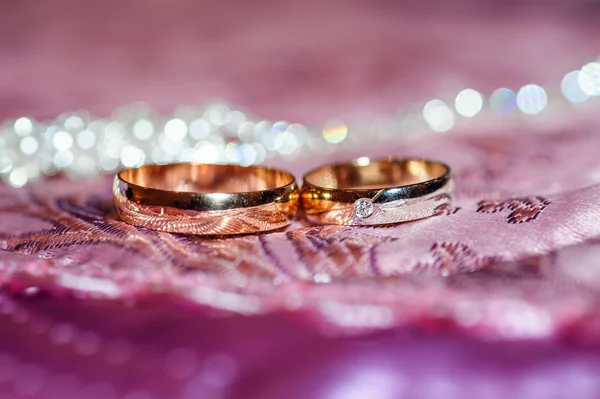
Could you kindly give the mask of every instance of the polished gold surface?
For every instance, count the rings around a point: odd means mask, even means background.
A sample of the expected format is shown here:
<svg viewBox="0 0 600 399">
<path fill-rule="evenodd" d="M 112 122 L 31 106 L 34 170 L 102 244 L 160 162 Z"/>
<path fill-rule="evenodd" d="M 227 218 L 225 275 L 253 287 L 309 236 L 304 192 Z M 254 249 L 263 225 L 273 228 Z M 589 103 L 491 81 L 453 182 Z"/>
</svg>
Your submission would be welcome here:
<svg viewBox="0 0 600 399">
<path fill-rule="evenodd" d="M 193 164 L 184 163 L 164 165 L 148 165 L 120 172 L 115 178 L 113 189 L 115 208 L 119 217 L 127 223 L 155 230 L 178 233 L 204 235 L 226 235 L 255 233 L 277 229 L 288 225 L 296 213 L 299 197 L 297 185 L 293 176 L 287 172 L 263 167 L 245 167 L 233 165 Z"/>
<path fill-rule="evenodd" d="M 303 179 L 303 186 L 301 195 L 306 217 L 312 222 L 322 224 L 357 225 L 374 225 L 395 223 L 422 218 L 433 215 L 438 207 L 448 204 L 451 200 L 452 183 L 450 168 L 442 163 L 416 159 L 392 159 L 374 160 L 367 158 L 360 158 L 348 163 L 323 166 L 306 174 Z"/>
</svg>

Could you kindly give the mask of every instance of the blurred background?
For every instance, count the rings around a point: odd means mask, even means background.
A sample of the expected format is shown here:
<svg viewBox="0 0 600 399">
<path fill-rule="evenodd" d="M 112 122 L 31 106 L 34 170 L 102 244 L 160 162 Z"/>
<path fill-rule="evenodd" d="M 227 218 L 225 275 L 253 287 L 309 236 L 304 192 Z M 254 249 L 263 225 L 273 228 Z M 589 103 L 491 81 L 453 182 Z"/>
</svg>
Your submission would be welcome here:
<svg viewBox="0 0 600 399">
<path fill-rule="evenodd" d="M 476 197 L 491 177 L 512 166 L 503 186 L 535 195 L 588 185 L 600 175 L 579 176 L 575 171 L 596 163 L 589 126 L 583 123 L 569 141 L 554 133 L 580 110 L 598 113 L 587 99 L 600 94 L 600 0 L 468 0 L 352 0 L 218 1 L 168 0 L 38 1 L 0 0 L 0 122 L 0 168 L 0 176 L 15 188 L 60 171 L 80 177 L 150 162 L 169 162 L 180 159 L 249 164 L 276 161 L 299 176 L 309 165 L 299 154 L 323 163 L 333 159 L 416 150 L 397 141 L 398 132 L 443 133 L 470 126 L 477 135 L 490 131 L 497 135 L 474 146 L 445 147 L 453 136 L 438 139 L 438 151 L 463 170 L 463 181 L 480 183 L 462 191 Z M 495 345 L 446 332 L 439 341 L 400 329 L 364 338 L 327 339 L 302 323 L 273 316 L 210 318 L 202 312 L 177 311 L 162 295 L 145 307 L 124 307 L 120 301 L 91 302 L 43 297 L 38 301 L 0 296 L 0 323 L 4 339 L 0 343 L 0 393 L 16 391 L 20 397 L 153 399 L 170 397 L 195 398 L 210 386 L 213 398 L 315 397 L 317 391 L 335 399 L 391 397 L 413 381 L 422 398 L 465 397 L 477 388 L 487 398 L 511 396 L 514 381 L 523 382 L 518 398 L 551 397 L 557 389 L 573 398 L 599 392 L 597 351 L 546 344 L 542 336 L 534 346 L 526 333 L 537 328 L 526 313 L 511 322 L 525 325 L 520 341 Z M 39 258 L 26 231 L 40 224 L 46 230 L 46 219 L 18 218 L 13 200 L 26 215 L 34 205 L 30 191 L 52 201 L 69 193 L 111 196 L 108 179 L 80 179 L 76 185 L 56 179 L 27 190 L 5 191 L 11 211 L 2 214 L 0 229 L 4 235 L 21 234 L 13 252 L 0 251 L 9 270 L 48 270 L 51 260 Z M 597 337 L 598 318 L 564 331 L 597 307 L 593 282 L 564 291 L 570 280 L 545 276 L 541 263 L 539 309 L 557 316 L 553 339 L 561 340 L 567 334 Z M 165 269 L 164 257 L 154 263 L 104 247 L 79 257 L 61 242 L 56 267 L 67 265 L 76 273 L 87 271 L 80 265 L 96 258 L 110 280 L 136 262 Z M 515 140 L 538 121 L 545 121 L 552 140 Z M 180 106 L 202 104 L 225 101 L 249 113 L 218 106 L 191 114 Z M 48 291 L 78 287 L 83 294 L 90 282 L 75 275 Z M 138 107 L 121 113 L 120 106 L 142 101 L 163 115 Z M 573 264 L 583 264 L 577 252 L 561 266 L 571 274 Z M 111 208 L 108 202 L 91 218 L 93 227 Z M 510 117 L 527 127 L 520 130 L 499 124 Z M 565 165 L 584 153 L 572 166 L 551 174 L 549 165 Z M 542 157 L 558 146 L 567 147 L 560 157 Z M 488 297 L 487 286 L 476 285 L 475 298 Z M 576 289 L 582 296 L 581 302 L 564 302 Z M 560 225 L 547 234 L 563 238 L 565 230 Z M 89 202 L 74 218 L 89 217 Z M 379 130 L 371 121 L 391 117 Z M 523 230 L 524 245 L 532 241 L 531 230 Z M 493 255 L 513 256 L 503 245 Z M 341 285 L 332 295 L 354 292 Z M 519 263 L 510 283 L 523 273 Z M 89 233 L 82 229 L 79 239 L 86 243 Z M 535 145 L 532 157 L 513 156 L 526 153 Z M 533 291 L 530 285 L 523 285 L 526 298 Z M 583 81 L 578 70 L 588 64 Z M 387 238 L 388 230 L 369 242 Z M 218 250 L 200 253 L 210 259 Z M 381 144 L 394 139 L 395 148 Z M 594 264 L 595 251 L 585 261 Z M 144 239 L 149 248 L 156 242 Z"/>
<path fill-rule="evenodd" d="M 600 53 L 600 2 L 595 0 L 469 1 L 342 0 L 312 1 L 242 1 L 144 0 L 88 2 L 61 0 L 43 2 L 8 0 L 0 1 L 0 118 L 29 115 L 39 119 L 53 118 L 63 112 L 85 109 L 104 117 L 121 105 L 143 100 L 165 114 L 182 104 L 201 104 L 214 99 L 224 99 L 264 117 L 311 123 L 333 117 L 356 118 L 389 114 L 418 101 L 472 87 L 487 93 L 504 86 L 517 88 L 529 83 L 558 86 L 564 74 L 594 60 Z"/>
</svg>

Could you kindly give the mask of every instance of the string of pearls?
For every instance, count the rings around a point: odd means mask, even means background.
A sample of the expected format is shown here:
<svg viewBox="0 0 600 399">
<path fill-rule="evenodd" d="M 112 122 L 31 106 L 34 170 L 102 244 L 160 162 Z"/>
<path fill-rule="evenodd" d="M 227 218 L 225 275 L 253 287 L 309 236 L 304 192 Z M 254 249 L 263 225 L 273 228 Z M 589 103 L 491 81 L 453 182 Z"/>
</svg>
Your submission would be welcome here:
<svg viewBox="0 0 600 399">
<path fill-rule="evenodd" d="M 298 123 L 264 120 L 224 104 L 213 104 L 203 107 L 181 107 L 169 116 L 160 116 L 146 104 L 139 103 L 117 109 L 109 119 L 98 118 L 85 111 L 64 114 L 51 121 L 39 121 L 26 117 L 5 121 L 0 127 L 0 176 L 13 187 L 21 187 L 42 177 L 62 173 L 71 177 L 84 177 L 113 172 L 122 167 L 135 167 L 147 163 L 191 162 L 214 163 L 261 164 L 278 157 L 296 158 L 322 152 L 333 152 L 341 146 L 361 145 L 367 136 L 371 143 L 427 132 L 446 132 L 484 114 L 506 117 L 541 118 L 550 104 L 572 110 L 589 108 L 592 98 L 600 96 L 600 62 L 590 62 L 579 69 L 567 73 L 561 81 L 559 93 L 557 88 L 549 92 L 541 86 L 534 84 L 523 86 L 516 92 L 508 88 L 498 88 L 486 99 L 479 91 L 468 88 L 451 97 L 431 100 L 391 117 L 347 124 L 339 120 L 331 120 L 320 126 L 308 127 Z"/>
</svg>

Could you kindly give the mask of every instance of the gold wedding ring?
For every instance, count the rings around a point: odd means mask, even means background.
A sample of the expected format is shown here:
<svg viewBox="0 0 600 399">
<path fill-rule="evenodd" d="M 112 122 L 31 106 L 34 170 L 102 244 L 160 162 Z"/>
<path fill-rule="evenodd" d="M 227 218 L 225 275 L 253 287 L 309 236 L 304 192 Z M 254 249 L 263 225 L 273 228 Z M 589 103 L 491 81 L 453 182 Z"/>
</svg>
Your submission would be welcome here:
<svg viewBox="0 0 600 399">
<path fill-rule="evenodd" d="M 230 165 L 180 163 L 164 165 L 149 165 L 122 171 L 115 177 L 113 188 L 114 203 L 117 214 L 123 221 L 133 225 L 159 231 L 188 234 L 205 235 L 231 235 L 255 233 L 282 228 L 290 224 L 296 212 L 299 199 L 298 187 L 293 176 L 285 171 L 257 166 L 246 167 Z"/>
<path fill-rule="evenodd" d="M 419 219 L 431 216 L 437 211 L 450 203 L 453 185 L 450 167 L 440 162 L 416 159 L 391 159 L 374 160 L 364 157 L 347 163 L 328 165 L 309 172 L 304 176 L 301 194 L 302 202 L 307 219 L 317 224 L 356 225 L 383 225 Z"/>
</svg>

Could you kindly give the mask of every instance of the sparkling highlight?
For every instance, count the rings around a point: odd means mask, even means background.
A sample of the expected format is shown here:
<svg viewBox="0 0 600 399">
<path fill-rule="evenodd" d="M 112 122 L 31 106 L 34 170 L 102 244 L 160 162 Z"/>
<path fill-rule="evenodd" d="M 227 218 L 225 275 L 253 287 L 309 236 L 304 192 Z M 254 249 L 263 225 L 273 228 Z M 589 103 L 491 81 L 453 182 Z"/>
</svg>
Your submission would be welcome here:
<svg viewBox="0 0 600 399">
<path fill-rule="evenodd" d="M 465 117 L 473 117 L 479 113 L 482 109 L 483 105 L 483 98 L 481 94 L 477 91 L 473 89 L 465 89 L 460 92 L 456 97 L 455 102 L 455 107 L 457 112 L 461 115 Z"/>
<path fill-rule="evenodd" d="M 428 102 L 424 107 L 423 112 L 423 116 L 425 120 L 429 125 L 431 129 L 437 132 L 444 132 L 450 130 L 454 126 L 455 118 L 453 111 L 441 100 L 435 99 Z"/>
<path fill-rule="evenodd" d="M 330 143 L 335 144 L 339 143 L 345 140 L 347 136 L 348 130 L 346 125 L 342 122 L 338 120 L 334 120 L 327 123 L 324 127 L 322 133 L 325 140 Z"/>
<path fill-rule="evenodd" d="M 27 135 L 31 133 L 33 128 L 33 125 L 30 119 L 24 117 L 20 117 L 22 118 L 17 119 L 14 124 L 14 128 L 17 134 L 22 136 Z"/>
<path fill-rule="evenodd" d="M 561 90 L 563 95 L 566 99 L 572 103 L 581 103 L 585 101 L 589 98 L 589 95 L 584 92 L 581 88 L 579 84 L 579 79 L 580 71 L 576 70 L 570 72 L 565 75 L 561 82 Z"/>
<path fill-rule="evenodd" d="M 175 119 L 170 120 L 165 124 L 164 128 L 164 132 L 167 138 L 174 141 L 178 141 L 183 139 L 187 134 L 187 125 L 183 120 L 175 118 Z"/>
<path fill-rule="evenodd" d="M 578 82 L 581 89 L 584 93 L 590 96 L 600 96 L 600 62 L 592 62 L 583 66 L 580 71 L 578 78 Z"/>
<path fill-rule="evenodd" d="M 515 110 L 517 106 L 515 93 L 511 90 L 507 88 L 500 88 L 492 93 L 490 100 L 490 105 L 493 111 L 501 115 L 505 115 Z"/>
<path fill-rule="evenodd" d="M 516 101 L 517 105 L 522 112 L 529 115 L 534 115 L 543 111 L 547 104 L 547 94 L 543 88 L 534 84 L 530 84 L 522 87 L 517 94 Z"/>
</svg>

